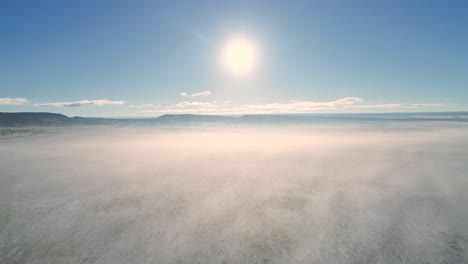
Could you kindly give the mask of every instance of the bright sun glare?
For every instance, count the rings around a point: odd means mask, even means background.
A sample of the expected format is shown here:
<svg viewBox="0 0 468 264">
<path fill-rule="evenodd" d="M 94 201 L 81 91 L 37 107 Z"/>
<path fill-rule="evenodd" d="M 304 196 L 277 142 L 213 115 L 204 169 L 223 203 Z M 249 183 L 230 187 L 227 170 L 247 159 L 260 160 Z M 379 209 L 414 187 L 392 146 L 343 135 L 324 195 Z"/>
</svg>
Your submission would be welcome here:
<svg viewBox="0 0 468 264">
<path fill-rule="evenodd" d="M 254 69 L 257 62 L 257 56 L 258 58 L 257 50 L 254 44 L 248 40 L 244 38 L 235 38 L 228 41 L 224 47 L 222 54 L 222 61 L 225 67 L 235 75 L 245 75 L 249 73 Z"/>
</svg>

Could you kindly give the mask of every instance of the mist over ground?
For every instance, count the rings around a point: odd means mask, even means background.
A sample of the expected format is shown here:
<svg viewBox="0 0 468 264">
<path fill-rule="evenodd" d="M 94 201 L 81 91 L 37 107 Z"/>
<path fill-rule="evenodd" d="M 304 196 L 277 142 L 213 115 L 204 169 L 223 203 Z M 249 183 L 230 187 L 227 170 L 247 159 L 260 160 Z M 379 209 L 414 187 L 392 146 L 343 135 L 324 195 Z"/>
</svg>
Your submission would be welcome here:
<svg viewBox="0 0 468 264">
<path fill-rule="evenodd" d="M 176 128 L 127 128 L 105 127 L 33 128 L 30 134 L 23 127 L 15 137 L 15 129 L 6 130 L 0 137 L 0 263 L 270 263 L 468 263 L 468 124 L 453 122 L 388 122 L 376 124 L 349 124 L 286 126 L 203 126 Z"/>
</svg>

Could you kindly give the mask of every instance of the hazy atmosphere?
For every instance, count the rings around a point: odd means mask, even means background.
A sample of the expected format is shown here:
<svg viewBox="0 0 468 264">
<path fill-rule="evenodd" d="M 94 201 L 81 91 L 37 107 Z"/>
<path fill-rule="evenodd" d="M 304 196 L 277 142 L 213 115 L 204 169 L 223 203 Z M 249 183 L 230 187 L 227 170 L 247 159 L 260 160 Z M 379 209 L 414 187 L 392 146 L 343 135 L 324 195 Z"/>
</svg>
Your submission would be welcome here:
<svg viewBox="0 0 468 264">
<path fill-rule="evenodd" d="M 37 128 L 28 134 L 28 129 L 11 129 L 0 138 L 0 263 L 464 263 L 468 262 L 468 181 L 468 126 L 463 122 L 388 122 L 363 124 L 275 126 L 210 126 L 143 128 L 89 127 L 67 128 Z"/>
<path fill-rule="evenodd" d="M 401 264 L 468 264 L 468 1 L 414 0 L 196 0 L 0 0 L 0 264 Z"/>
</svg>

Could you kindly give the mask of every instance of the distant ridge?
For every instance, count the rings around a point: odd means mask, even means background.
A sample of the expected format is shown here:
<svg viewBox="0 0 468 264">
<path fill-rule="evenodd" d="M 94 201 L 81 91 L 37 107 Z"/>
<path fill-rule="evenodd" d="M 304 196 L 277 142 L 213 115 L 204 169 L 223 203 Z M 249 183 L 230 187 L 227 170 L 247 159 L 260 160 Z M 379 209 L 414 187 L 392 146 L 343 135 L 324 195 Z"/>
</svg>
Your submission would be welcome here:
<svg viewBox="0 0 468 264">
<path fill-rule="evenodd" d="M 0 127 L 42 126 L 62 126 L 85 125 L 104 125 L 127 126 L 147 126 L 170 125 L 190 125 L 206 123 L 237 124 L 285 124 L 308 123 L 358 122 L 372 122 L 387 121 L 391 120 L 396 121 L 439 121 L 468 122 L 468 112 L 448 112 L 420 113 L 364 113 L 342 114 L 320 114 L 298 115 L 253 115 L 233 116 L 211 115 L 179 114 L 168 114 L 157 117 L 141 118 L 102 118 L 68 117 L 62 114 L 43 112 L 22 112 L 14 113 L 0 112 Z"/>
<path fill-rule="evenodd" d="M 33 126 L 56 125 L 68 125 L 72 123 L 72 119 L 64 115 L 55 113 L 41 112 L 32 112 L 10 113 L 0 113 L 0 126 Z"/>
<path fill-rule="evenodd" d="M 189 124 L 207 122 L 207 123 L 232 121 L 235 117 L 212 115 L 177 114 L 168 114 L 157 117 L 141 118 L 99 118 L 93 117 L 89 118 L 85 117 L 68 117 L 62 114 L 43 112 L 20 112 L 14 113 L 0 112 L 0 127 L 40 126 L 60 126 L 83 125 L 110 125 L 133 126 L 131 125 L 142 126 L 164 124 Z"/>
</svg>

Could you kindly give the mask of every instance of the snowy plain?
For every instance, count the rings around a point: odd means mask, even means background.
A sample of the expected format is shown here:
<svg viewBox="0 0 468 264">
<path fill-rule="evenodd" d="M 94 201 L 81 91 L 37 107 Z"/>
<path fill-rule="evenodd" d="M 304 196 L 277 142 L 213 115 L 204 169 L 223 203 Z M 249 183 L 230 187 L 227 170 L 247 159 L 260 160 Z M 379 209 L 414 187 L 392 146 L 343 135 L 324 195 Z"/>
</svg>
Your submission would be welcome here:
<svg viewBox="0 0 468 264">
<path fill-rule="evenodd" d="M 389 122 L 374 124 L 275 126 L 207 126 L 175 128 L 72 127 L 68 128 L 34 128 L 34 133 L 25 133 L 23 128 L 16 137 L 13 128 L 0 139 L 0 263 L 231 263 L 468 263 L 468 125 L 464 123 L 436 122 Z"/>
</svg>

